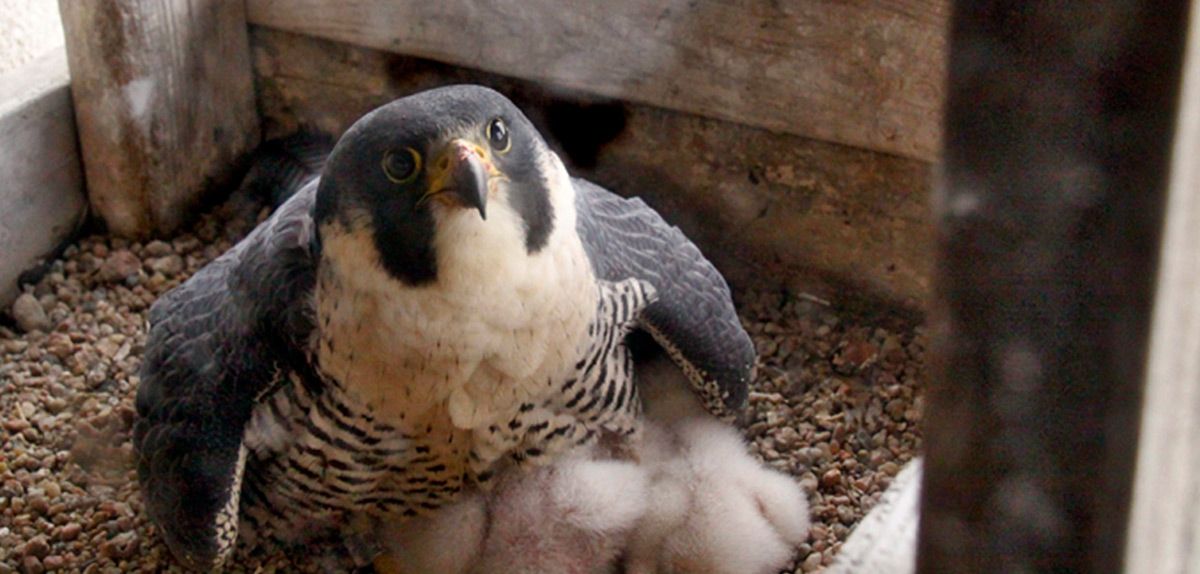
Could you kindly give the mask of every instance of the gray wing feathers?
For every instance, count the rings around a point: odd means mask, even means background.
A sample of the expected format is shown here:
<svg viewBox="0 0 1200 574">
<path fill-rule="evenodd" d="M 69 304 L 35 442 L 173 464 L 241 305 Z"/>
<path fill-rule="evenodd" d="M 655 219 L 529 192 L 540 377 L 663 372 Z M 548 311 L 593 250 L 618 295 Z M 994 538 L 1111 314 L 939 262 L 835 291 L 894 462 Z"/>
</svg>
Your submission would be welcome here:
<svg viewBox="0 0 1200 574">
<path fill-rule="evenodd" d="M 302 189 L 243 241 L 155 303 L 150 312 L 151 322 L 137 397 L 138 418 L 134 431 L 134 444 L 138 454 L 138 470 L 147 510 L 176 556 L 189 567 L 210 568 L 220 563 L 228 549 L 219 546 L 218 519 L 225 518 L 236 489 L 242 434 L 257 398 L 276 380 L 278 371 L 301 355 L 301 343 L 311 329 L 308 302 L 313 283 L 313 265 L 308 243 L 313 228 L 309 213 L 315 193 L 315 180 Z"/>
<path fill-rule="evenodd" d="M 747 396 L 756 358 L 752 342 L 738 319 L 727 283 L 717 270 L 679 229 L 666 223 L 660 215 L 638 198 L 625 199 L 583 179 L 575 179 L 578 231 L 598 276 L 612 282 L 635 276 L 650 283 L 658 290 L 658 300 L 647 308 L 642 324 L 689 375 L 710 409 L 723 416 L 731 415 L 741 408 Z"/>
</svg>

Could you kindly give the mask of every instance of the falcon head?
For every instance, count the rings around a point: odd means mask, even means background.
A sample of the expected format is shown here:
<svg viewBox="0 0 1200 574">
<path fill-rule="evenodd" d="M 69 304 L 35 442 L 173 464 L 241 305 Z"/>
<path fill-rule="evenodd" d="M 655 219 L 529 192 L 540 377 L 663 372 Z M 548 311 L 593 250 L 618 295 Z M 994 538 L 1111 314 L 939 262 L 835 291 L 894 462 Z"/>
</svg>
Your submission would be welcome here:
<svg viewBox="0 0 1200 574">
<path fill-rule="evenodd" d="M 361 118 L 342 136 L 329 157 L 318 188 L 314 216 L 322 244 L 334 238 L 369 244 L 377 253 L 379 263 L 390 276 L 412 287 L 437 282 L 440 271 L 461 264 L 478 267 L 504 259 L 537 254 L 548 242 L 556 223 L 556 208 L 574 196 L 565 169 L 524 114 L 502 94 L 480 86 L 459 85 L 425 91 L 384 105 Z"/>
</svg>

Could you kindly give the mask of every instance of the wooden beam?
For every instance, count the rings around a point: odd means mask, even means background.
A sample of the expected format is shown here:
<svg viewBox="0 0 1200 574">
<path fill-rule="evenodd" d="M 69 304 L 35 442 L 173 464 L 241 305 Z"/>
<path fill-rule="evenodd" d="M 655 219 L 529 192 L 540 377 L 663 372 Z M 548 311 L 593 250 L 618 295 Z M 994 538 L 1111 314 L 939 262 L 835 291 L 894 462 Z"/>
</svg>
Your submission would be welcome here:
<svg viewBox="0 0 1200 574">
<path fill-rule="evenodd" d="M 91 204 L 114 233 L 131 236 L 171 233 L 190 217 L 192 209 L 205 193 L 232 180 L 240 157 L 258 143 L 258 129 L 243 3 L 214 0 L 60 0 L 79 132 Z"/>
<path fill-rule="evenodd" d="M 0 308 L 6 308 L 18 294 L 17 279 L 22 272 L 52 252 L 74 233 L 86 214 L 86 203 L 72 111 L 68 72 L 65 53 L 61 49 L 50 52 L 0 77 L 0 143 L 0 210 Z"/>
<path fill-rule="evenodd" d="M 687 112 L 801 136 L 925 160 L 935 158 L 943 87 L 944 26 L 949 0 L 928 0 L 767 2 L 760 0 L 618 0 L 602 2 L 565 2 L 561 0 L 443 0 L 438 2 L 381 0 L 247 0 L 248 18 L 254 24 L 445 62 L 599 95 Z"/>
<path fill-rule="evenodd" d="M 1165 230 L 1155 306 L 1133 503 L 1125 571 L 1140 573 L 1183 574 L 1200 571 L 1200 385 L 1200 245 L 1200 111 L 1200 4 L 1193 4 L 1185 71 L 1185 76 L 1175 142 Z"/>
<path fill-rule="evenodd" d="M 918 563 L 918 572 L 1119 572 L 1122 568 L 1148 333 L 1187 10 L 1187 0 L 1101 0 L 1085 3 L 1030 3 L 1018 0 L 978 0 L 956 3 L 952 26 L 943 179 L 934 197 L 940 255 L 933 323 L 935 373 L 927 396 L 926 451 Z"/>
</svg>

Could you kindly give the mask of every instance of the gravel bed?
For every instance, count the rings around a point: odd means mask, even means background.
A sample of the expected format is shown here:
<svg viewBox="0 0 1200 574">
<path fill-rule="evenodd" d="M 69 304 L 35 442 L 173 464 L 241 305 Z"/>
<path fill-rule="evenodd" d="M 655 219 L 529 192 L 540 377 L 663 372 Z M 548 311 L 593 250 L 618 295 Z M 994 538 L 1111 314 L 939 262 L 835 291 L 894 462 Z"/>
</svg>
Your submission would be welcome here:
<svg viewBox="0 0 1200 574">
<path fill-rule="evenodd" d="M 164 571 L 172 561 L 143 514 L 131 460 L 129 435 L 147 312 L 154 299 L 227 249 L 266 213 L 243 200 L 234 200 L 206 215 L 192 230 L 169 242 L 134 243 L 101 235 L 87 236 L 68 248 L 18 300 L 0 322 L 0 573 Z M 757 344 L 763 363 L 751 397 L 745 428 L 753 453 L 775 468 L 793 474 L 809 493 L 814 524 L 809 540 L 802 544 L 791 572 L 815 572 L 828 565 L 853 526 L 863 517 L 920 443 L 919 425 L 925 339 L 920 329 L 888 328 L 842 316 L 818 301 L 775 294 L 747 294 L 740 299 L 745 322 Z M 297 564 L 279 555 L 235 560 L 233 571 L 291 570 Z"/>
<path fill-rule="evenodd" d="M 744 429 L 752 452 L 774 468 L 795 475 L 808 494 L 813 523 L 808 541 L 799 546 L 796 562 L 787 572 L 817 572 L 830 564 L 851 530 L 871 509 L 906 462 L 916 456 L 921 442 L 920 425 L 923 397 L 925 334 L 923 328 L 904 328 L 896 319 L 870 322 L 843 317 L 819 301 L 776 294 L 748 294 L 740 303 L 743 321 L 755 341 L 762 365 L 750 396 L 750 409 Z"/>
</svg>

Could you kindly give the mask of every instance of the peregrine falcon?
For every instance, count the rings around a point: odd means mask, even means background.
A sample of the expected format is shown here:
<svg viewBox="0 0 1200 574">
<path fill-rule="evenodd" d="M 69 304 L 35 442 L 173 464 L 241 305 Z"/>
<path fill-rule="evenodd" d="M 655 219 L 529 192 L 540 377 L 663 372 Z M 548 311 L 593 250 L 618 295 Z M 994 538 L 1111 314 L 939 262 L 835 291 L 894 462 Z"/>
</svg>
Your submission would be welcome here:
<svg viewBox="0 0 1200 574">
<path fill-rule="evenodd" d="M 324 534 L 347 539 L 371 535 L 373 525 L 431 512 L 504 467 L 543 460 L 607 433 L 635 433 L 639 406 L 626 339 L 632 330 L 646 331 L 681 367 L 710 411 L 728 417 L 743 405 L 755 359 L 752 343 L 740 324 L 724 279 L 689 240 L 639 199 L 625 199 L 582 179 L 573 179 L 522 112 L 500 93 L 477 86 L 450 86 L 399 99 L 365 115 L 342 136 L 311 179 L 275 174 L 300 188 L 245 239 L 153 305 L 138 395 L 134 440 L 146 510 L 176 558 L 189 567 L 210 568 L 225 562 L 241 536 L 299 542 Z"/>
</svg>

